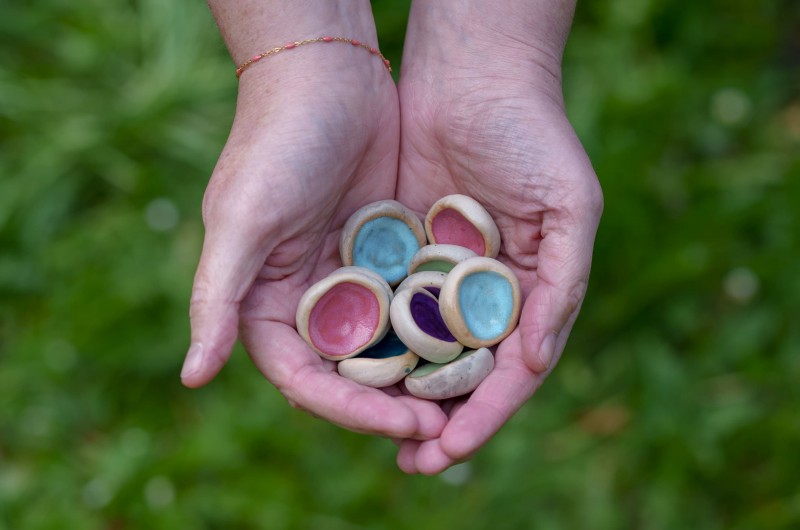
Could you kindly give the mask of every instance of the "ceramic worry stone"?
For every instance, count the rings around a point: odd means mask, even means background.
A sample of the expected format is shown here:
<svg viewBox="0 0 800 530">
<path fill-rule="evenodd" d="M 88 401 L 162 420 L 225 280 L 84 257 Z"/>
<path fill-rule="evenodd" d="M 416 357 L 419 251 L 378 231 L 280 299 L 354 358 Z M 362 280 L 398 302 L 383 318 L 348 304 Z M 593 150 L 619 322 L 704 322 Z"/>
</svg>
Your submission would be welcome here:
<svg viewBox="0 0 800 530">
<path fill-rule="evenodd" d="M 386 281 L 376 272 L 364 267 L 350 266 L 344 266 L 346 267 L 341 267 L 330 274 L 329 276 L 347 273 L 353 273 L 360 274 L 377 281 L 382 287 L 386 289 L 390 299 L 393 297 L 393 291 Z"/>
<path fill-rule="evenodd" d="M 464 195 L 455 194 L 443 197 L 433 204 L 425 219 L 425 229 L 429 243 L 435 244 L 450 244 L 469 248 L 479 256 L 485 256 L 495 258 L 499 252 L 501 240 L 498 228 L 491 216 L 482 205 L 472 198 Z"/>
<path fill-rule="evenodd" d="M 442 285 L 446 277 L 446 273 L 435 271 L 418 272 L 407 277 L 400 285 L 395 288 L 395 293 L 407 288 L 418 287 L 423 288 L 434 295 L 438 297 Z"/>
<path fill-rule="evenodd" d="M 367 271 L 361 271 L 353 269 L 335 272 L 311 286 L 301 298 L 296 313 L 296 322 L 298 333 L 319 355 L 327 359 L 340 360 L 355 356 L 381 340 L 389 329 L 389 312 L 392 296 L 390 287 L 384 280 Z"/>
<path fill-rule="evenodd" d="M 458 341 L 470 348 L 478 348 L 497 344 L 510 334 L 515 328 L 519 319 L 521 304 L 521 292 L 518 280 L 511 269 L 494 259 L 485 257 L 469 258 L 455 266 L 448 275 L 442 287 L 439 298 L 441 314 L 446 324 Z"/>
<path fill-rule="evenodd" d="M 406 277 L 409 263 L 419 248 L 426 244 L 424 228 L 415 214 L 395 200 L 385 200 L 369 204 L 356 211 L 348 220 L 343 228 L 339 246 L 342 263 L 346 266 L 352 265 L 369 268 L 379 274 L 391 285 L 397 285 Z"/>
<path fill-rule="evenodd" d="M 414 287 L 400 290 L 396 293 L 390 308 L 390 317 L 393 329 L 404 344 L 421 357 L 429 361 L 437 363 L 447 362 L 455 358 L 463 350 L 463 346 L 452 335 L 445 324 L 439 311 L 439 302 L 435 296 L 422 287 Z"/>
<path fill-rule="evenodd" d="M 454 245 L 442 244 L 435 244 L 422 247 L 413 257 L 409 263 L 408 270 L 409 275 L 425 271 L 434 271 L 447 273 L 458 263 L 468 258 L 476 256 L 475 252 L 464 247 Z"/>
<path fill-rule="evenodd" d="M 431 363 L 421 366 L 412 372 L 405 380 L 405 386 L 412 395 L 425 399 L 439 400 L 452 398 L 466 394 L 475 390 L 494 368 L 494 358 L 490 350 L 486 348 L 466 351 L 447 364 L 439 364 Z"/>
<path fill-rule="evenodd" d="M 369 387 L 380 388 L 395 384 L 408 375 L 415 368 L 420 358 L 405 346 L 395 333 L 389 332 L 379 343 L 364 351 L 359 356 L 343 360 L 337 366 L 339 374 L 355 382 Z"/>
</svg>

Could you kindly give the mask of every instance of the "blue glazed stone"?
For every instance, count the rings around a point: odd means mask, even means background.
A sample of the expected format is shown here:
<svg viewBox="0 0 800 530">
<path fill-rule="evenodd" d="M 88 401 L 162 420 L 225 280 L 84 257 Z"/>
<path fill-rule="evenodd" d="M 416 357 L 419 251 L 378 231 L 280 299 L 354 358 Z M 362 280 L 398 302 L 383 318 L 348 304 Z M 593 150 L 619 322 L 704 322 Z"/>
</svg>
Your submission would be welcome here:
<svg viewBox="0 0 800 530">
<path fill-rule="evenodd" d="M 398 282 L 406 276 L 409 263 L 420 247 L 417 238 L 409 226 L 401 220 L 390 217 L 380 217 L 364 223 L 355 238 L 353 249 L 353 259 L 354 265 L 368 268 L 380 274 L 388 283 L 393 284 Z"/>
<path fill-rule="evenodd" d="M 514 300 L 513 289 L 510 283 L 503 275 L 489 271 L 482 271 L 468 275 L 461 283 L 458 295 L 459 308 L 468 330 L 475 337 L 481 340 L 491 340 L 502 335 L 508 327 L 514 308 Z"/>
</svg>

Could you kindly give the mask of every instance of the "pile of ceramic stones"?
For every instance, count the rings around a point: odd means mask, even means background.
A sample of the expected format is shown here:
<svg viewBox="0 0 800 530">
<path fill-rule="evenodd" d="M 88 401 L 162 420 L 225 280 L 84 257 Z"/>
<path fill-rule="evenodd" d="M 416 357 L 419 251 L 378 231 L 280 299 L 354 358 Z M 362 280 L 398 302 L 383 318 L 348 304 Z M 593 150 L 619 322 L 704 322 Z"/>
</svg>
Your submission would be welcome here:
<svg viewBox="0 0 800 530">
<path fill-rule="evenodd" d="M 449 195 L 437 201 L 427 214 L 424 226 L 416 216 L 399 202 L 388 200 L 370 204 L 355 212 L 343 227 L 339 251 L 344 266 L 310 287 L 300 300 L 296 315 L 297 331 L 321 357 L 338 361 L 338 374 L 364 385 L 379 388 L 403 381 L 410 394 L 427 399 L 447 399 L 472 392 L 494 367 L 493 354 L 488 348 L 500 342 L 514 330 L 519 319 L 521 296 L 518 280 L 509 268 L 495 259 L 500 249 L 500 234 L 491 216 L 476 200 L 463 195 Z"/>
</svg>

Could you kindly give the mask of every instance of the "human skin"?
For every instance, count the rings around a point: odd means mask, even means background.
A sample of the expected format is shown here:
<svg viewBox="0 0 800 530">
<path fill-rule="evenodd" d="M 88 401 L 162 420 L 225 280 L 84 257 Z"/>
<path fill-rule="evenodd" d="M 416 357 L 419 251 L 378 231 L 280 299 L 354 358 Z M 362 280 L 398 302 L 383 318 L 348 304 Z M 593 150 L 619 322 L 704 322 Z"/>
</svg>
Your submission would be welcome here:
<svg viewBox="0 0 800 530">
<path fill-rule="evenodd" d="M 401 114 L 401 144 L 397 199 L 422 216 L 434 201 L 447 194 L 460 193 L 476 198 L 496 220 L 503 242 L 499 259 L 511 267 L 519 278 L 525 300 L 518 329 L 497 347 L 495 368 L 469 398 L 444 401 L 441 406 L 450 419 L 439 437 L 428 441 L 399 440 L 398 467 L 409 473 L 434 474 L 470 457 L 483 446 L 536 391 L 560 357 L 586 292 L 594 240 L 602 209 L 602 194 L 591 164 L 566 117 L 561 89 L 561 58 L 574 11 L 574 0 L 463 0 L 456 2 L 414 0 L 409 21 L 399 86 Z"/>
<path fill-rule="evenodd" d="M 354 431 L 405 439 L 429 439 L 438 436 L 447 418 L 437 405 L 410 396 L 394 395 L 361 386 L 337 375 L 334 363 L 320 358 L 299 336 L 295 328 L 295 308 L 308 287 L 339 267 L 338 242 L 345 220 L 362 205 L 395 196 L 399 134 L 399 113 L 396 87 L 381 61 L 360 48 L 341 43 L 316 43 L 279 53 L 255 64 L 241 75 L 235 118 L 230 135 L 212 175 L 202 204 L 206 234 L 190 300 L 191 344 L 181 375 L 184 385 L 197 388 L 209 382 L 226 363 L 238 334 L 255 364 L 294 406 Z M 239 65 L 255 54 L 288 42 L 323 36 L 345 36 L 377 47 L 377 38 L 368 0 L 211 1 L 210 5 L 232 57 Z"/>
<path fill-rule="evenodd" d="M 415 0 L 410 18 L 400 85 L 400 113 L 395 88 L 379 61 L 357 55 L 365 50 L 338 45 L 313 44 L 263 60 L 242 75 L 235 123 L 207 190 L 203 211 L 206 235 L 191 302 L 192 344 L 181 377 L 188 387 L 202 386 L 225 364 L 239 329 L 243 343 L 261 372 L 296 406 L 352 430 L 392 437 L 399 443 L 398 465 L 406 472 L 436 473 L 475 454 L 537 389 L 560 356 L 585 294 L 595 233 L 602 208 L 602 197 L 595 174 L 565 115 L 561 93 L 560 62 L 574 7 L 573 2 L 462 0 L 458 2 Z M 405 395 L 401 385 L 381 391 L 362 387 L 337 376 L 332 362 L 319 359 L 294 330 L 294 309 L 303 291 L 338 266 L 336 247 L 343 223 L 360 205 L 394 196 L 422 216 L 436 199 L 451 193 L 463 193 L 479 200 L 497 221 L 504 242 L 499 258 L 517 273 L 526 298 L 519 328 L 498 347 L 495 370 L 468 399 L 449 400 L 438 405 Z M 308 0 L 289 3 L 246 1 L 231 7 L 218 0 L 210 4 L 236 64 L 280 43 L 326 35 L 356 36 L 375 46 L 374 27 L 366 0 Z"/>
</svg>

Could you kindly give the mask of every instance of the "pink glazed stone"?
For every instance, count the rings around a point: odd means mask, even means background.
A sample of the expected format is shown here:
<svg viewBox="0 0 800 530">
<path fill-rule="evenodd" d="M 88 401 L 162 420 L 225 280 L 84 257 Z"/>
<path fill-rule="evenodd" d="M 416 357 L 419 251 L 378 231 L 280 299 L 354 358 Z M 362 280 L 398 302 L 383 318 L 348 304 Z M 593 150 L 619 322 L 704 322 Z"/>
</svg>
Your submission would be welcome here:
<svg viewBox="0 0 800 530">
<path fill-rule="evenodd" d="M 432 221 L 431 228 L 437 243 L 442 244 L 449 244 L 456 245 L 468 248 L 473 251 L 479 256 L 485 255 L 485 244 L 484 237 L 478 229 L 459 212 L 451 208 L 447 208 L 436 214 Z"/>
<path fill-rule="evenodd" d="M 380 305 L 374 294 L 368 288 L 352 283 L 346 282 L 334 286 L 320 298 L 311 311 L 309 318 L 309 335 L 314 347 L 332 356 L 346 355 L 369 343 L 374 336 L 380 320 Z"/>
</svg>

